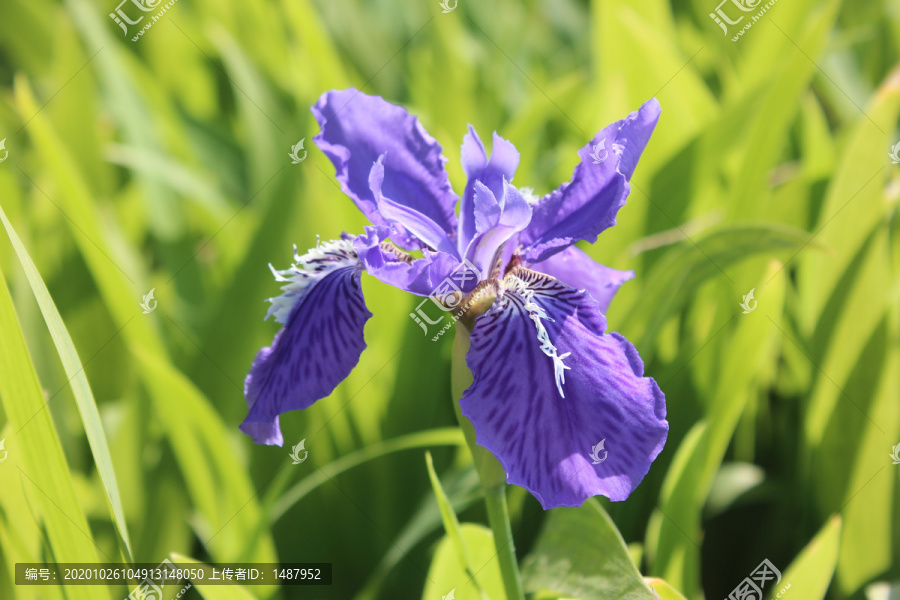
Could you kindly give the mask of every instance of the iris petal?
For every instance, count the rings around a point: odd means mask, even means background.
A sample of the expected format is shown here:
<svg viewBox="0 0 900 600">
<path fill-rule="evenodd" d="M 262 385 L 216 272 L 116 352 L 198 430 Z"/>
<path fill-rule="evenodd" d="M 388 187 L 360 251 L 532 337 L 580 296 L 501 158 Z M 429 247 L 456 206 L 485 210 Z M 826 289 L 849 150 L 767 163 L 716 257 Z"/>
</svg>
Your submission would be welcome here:
<svg viewBox="0 0 900 600">
<path fill-rule="evenodd" d="M 386 166 L 381 187 L 384 195 L 400 205 L 420 213 L 438 225 L 448 237 L 454 235 L 457 223 L 454 211 L 458 198 L 451 188 L 444 164 L 441 147 L 419 122 L 402 107 L 389 103 L 380 97 L 367 95 L 352 89 L 326 92 L 311 109 L 321 128 L 314 141 L 333 163 L 343 191 L 350 197 L 374 225 L 387 225 L 389 220 L 381 214 L 369 185 L 369 176 L 373 165 L 382 154 L 388 153 L 390 158 Z M 419 249 L 423 246 L 412 233 L 400 231 L 395 237 L 398 243 L 410 249 Z"/>
<path fill-rule="evenodd" d="M 417 210 L 396 202 L 383 194 L 385 171 L 384 161 L 387 155 L 381 155 L 372 167 L 369 177 L 369 184 L 377 205 L 380 214 L 390 221 L 395 222 L 415 236 L 429 247 L 453 255 L 457 254 L 456 248 L 446 233 L 432 220 Z"/>
<path fill-rule="evenodd" d="M 354 243 L 358 256 L 366 271 L 377 279 L 396 288 L 421 296 L 430 296 L 440 282 L 449 276 L 461 264 L 455 256 L 442 252 L 432 252 L 424 249 L 422 258 L 415 258 L 389 243 L 384 243 L 387 237 L 393 237 L 390 227 L 365 227 L 366 233 L 358 238 Z M 464 291 L 470 291 L 467 287 Z"/>
<path fill-rule="evenodd" d="M 477 235 L 487 231 L 498 224 L 502 210 L 500 202 L 497 197 L 485 184 L 477 179 L 474 184 L 474 207 L 475 229 Z M 502 199 L 502 193 L 500 197 Z"/>
<path fill-rule="evenodd" d="M 664 396 L 653 379 L 643 377 L 643 364 L 634 347 L 621 334 L 604 334 L 605 320 L 596 302 L 585 292 L 570 288 L 551 277 L 516 267 L 499 284 L 499 295 L 490 310 L 475 321 L 467 361 L 475 380 L 460 401 L 462 412 L 474 425 L 478 444 L 490 450 L 505 468 L 508 483 L 526 487 L 546 509 L 558 506 L 580 506 L 587 497 L 602 494 L 615 501 L 625 500 L 648 472 L 650 465 L 662 449 L 668 432 Z M 603 440 L 606 454 L 591 452 Z"/>
<path fill-rule="evenodd" d="M 475 196 L 476 182 L 480 182 L 489 189 L 498 200 L 502 197 L 504 190 L 504 180 L 511 182 L 519 163 L 519 154 L 514 145 L 494 132 L 493 137 L 492 154 L 488 156 L 483 144 L 473 126 L 469 125 L 469 131 L 464 137 L 461 152 L 461 159 L 468 181 L 460 203 L 458 248 L 461 254 L 465 252 L 476 233 Z"/>
<path fill-rule="evenodd" d="M 324 244 L 297 258 L 297 264 L 289 270 L 275 272 L 286 283 L 283 296 L 273 299 L 269 314 L 285 326 L 275 337 L 271 346 L 262 348 L 254 361 L 243 386 L 250 413 L 239 428 L 262 444 L 281 445 L 283 440 L 278 423 L 278 415 L 287 411 L 307 408 L 316 401 L 329 395 L 356 365 L 365 346 L 363 332 L 366 321 L 372 316 L 366 307 L 362 294 L 360 279 L 362 269 L 350 240 L 341 240 Z"/>
<path fill-rule="evenodd" d="M 518 239 L 524 247 L 524 259 L 530 263 L 540 262 L 578 241 L 583 240 L 593 243 L 601 232 L 615 224 L 618 211 L 624 206 L 630 190 L 629 182 L 638 161 L 657 123 L 661 109 L 656 99 L 651 99 L 637 111 L 600 131 L 588 145 L 579 150 L 580 162 L 575 169 L 571 180 L 541 199 L 535 206 L 531 223 Z M 604 144 L 603 154 L 593 151 L 599 144 Z"/>
<path fill-rule="evenodd" d="M 551 276 L 569 286 L 586 290 L 597 302 L 601 311 L 606 314 L 609 306 L 614 296 L 623 283 L 635 277 L 633 271 L 621 271 L 599 264 L 583 251 L 573 245 L 539 263 L 532 264 L 532 269 Z"/>
<path fill-rule="evenodd" d="M 532 208 L 519 190 L 504 180 L 504 192 L 498 202 L 490 189 L 478 180 L 475 185 L 477 235 L 467 249 L 466 256 L 480 271 L 485 278 L 489 277 L 495 265 L 495 257 L 499 249 L 528 225 L 532 216 Z"/>
</svg>

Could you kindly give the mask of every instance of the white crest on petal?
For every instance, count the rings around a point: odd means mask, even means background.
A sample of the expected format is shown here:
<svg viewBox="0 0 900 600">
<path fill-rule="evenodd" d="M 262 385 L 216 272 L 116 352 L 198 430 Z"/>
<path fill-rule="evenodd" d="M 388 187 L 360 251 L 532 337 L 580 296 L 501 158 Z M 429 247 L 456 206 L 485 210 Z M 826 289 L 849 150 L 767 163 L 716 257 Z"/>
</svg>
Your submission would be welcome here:
<svg viewBox="0 0 900 600">
<path fill-rule="evenodd" d="M 553 361 L 556 384 L 561 397 L 565 398 L 563 387 L 565 380 L 565 370 L 572 369 L 563 362 L 571 353 L 558 354 L 557 349 L 551 341 L 543 321 L 554 321 L 539 304 L 534 301 L 534 290 L 523 279 L 511 274 L 500 281 L 503 290 L 512 292 L 521 297 L 524 302 L 523 307 L 535 325 L 538 340 L 541 344 L 540 350 Z"/>
<path fill-rule="evenodd" d="M 539 197 L 535 195 L 533 188 L 529 187 L 519 187 L 518 190 L 525 200 L 530 206 L 536 205 L 540 199 Z"/>
<path fill-rule="evenodd" d="M 296 246 L 294 246 L 294 264 L 283 270 L 276 270 L 270 263 L 269 267 L 277 281 L 288 283 L 282 287 L 283 293 L 279 296 L 267 299 L 271 304 L 265 319 L 275 316 L 276 322 L 285 325 L 293 308 L 319 280 L 335 270 L 343 268 L 354 267 L 362 268 L 351 240 L 341 239 L 323 242 L 318 241 L 316 246 L 303 255 L 298 255 Z"/>
</svg>

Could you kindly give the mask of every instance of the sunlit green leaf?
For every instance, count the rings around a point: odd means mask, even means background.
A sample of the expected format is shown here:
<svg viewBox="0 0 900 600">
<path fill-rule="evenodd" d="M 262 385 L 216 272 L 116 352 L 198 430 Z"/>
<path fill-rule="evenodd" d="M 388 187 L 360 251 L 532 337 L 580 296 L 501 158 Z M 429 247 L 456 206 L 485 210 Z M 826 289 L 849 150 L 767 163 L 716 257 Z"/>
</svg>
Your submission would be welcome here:
<svg viewBox="0 0 900 600">
<path fill-rule="evenodd" d="M 430 600 L 440 598 L 448 600 L 480 600 L 482 589 L 491 600 L 506 600 L 499 564 L 496 558 L 496 551 L 491 531 L 483 526 L 464 522 L 460 527 L 462 539 L 469 551 L 469 555 L 477 574 L 477 585 L 460 559 L 458 551 L 449 536 L 445 536 L 438 544 L 428 573 L 424 590 L 421 596 L 422 600 Z"/>
<path fill-rule="evenodd" d="M 829 588 L 837 559 L 840 542 L 842 523 L 840 517 L 832 517 L 794 560 L 786 570 L 782 570 L 782 577 L 780 581 L 770 581 L 766 590 L 766 599 L 771 600 L 782 596 L 801 595 L 806 600 L 823 600 Z"/>
<path fill-rule="evenodd" d="M 584 600 L 599 600 L 607 598 L 617 598 L 637 600 L 653 600 L 653 595 L 630 558 L 623 539 L 606 512 L 594 498 L 578 508 L 557 508 L 550 513 L 533 551 L 523 562 L 523 583 L 527 592 L 535 593 L 544 592 L 558 593 Z"/>
<path fill-rule="evenodd" d="M 33 515 L 9 515 L 5 518 L 40 519 L 34 526 L 44 530 L 50 551 L 57 562 L 98 562 L 98 550 L 83 512 L 77 501 L 68 467 L 57 432 L 46 406 L 46 400 L 34 369 L 2 270 L 0 270 L 0 330 L 4 331 L 0 339 L 0 395 L 5 413 L 16 434 L 5 442 L 5 452 L 18 455 L 17 474 L 18 484 L 23 486 Z M 87 586 L 71 586 L 67 598 L 77 600 L 97 600 L 98 593 Z M 104 556 L 106 560 L 112 561 L 114 557 Z"/>
<path fill-rule="evenodd" d="M 116 477 L 105 433 L 100 420 L 100 416 L 80 359 L 63 321 L 48 290 L 24 246 L 0 206 L 0 218 L 15 249 L 54 341 L 77 403 L 100 477 L 102 481 L 114 520 L 125 545 L 127 555 L 131 557 L 131 546 Z"/>
</svg>

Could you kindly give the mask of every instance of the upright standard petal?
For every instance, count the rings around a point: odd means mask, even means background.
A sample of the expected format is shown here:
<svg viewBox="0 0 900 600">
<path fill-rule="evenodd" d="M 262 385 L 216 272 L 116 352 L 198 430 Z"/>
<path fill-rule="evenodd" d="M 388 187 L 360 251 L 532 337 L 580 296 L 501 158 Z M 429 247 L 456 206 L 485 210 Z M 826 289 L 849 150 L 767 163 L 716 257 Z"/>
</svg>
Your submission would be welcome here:
<svg viewBox="0 0 900 600">
<path fill-rule="evenodd" d="M 313 140 L 332 162 L 343 190 L 375 225 L 385 225 L 392 220 L 381 214 L 369 185 L 369 174 L 379 156 L 388 153 L 381 189 L 386 196 L 398 204 L 420 213 L 438 225 L 448 237 L 453 237 L 456 230 L 455 206 L 458 199 L 451 187 L 444 165 L 441 146 L 425 130 L 415 117 L 402 108 L 376 96 L 370 96 L 352 89 L 324 93 L 312 110 L 322 130 Z M 398 242 L 411 249 L 418 249 L 423 246 L 412 233 L 403 232 L 395 236 Z"/>
<path fill-rule="evenodd" d="M 504 180 L 502 182 L 504 191 L 499 201 L 488 187 L 478 180 L 475 185 L 475 198 L 476 236 L 466 251 L 465 258 L 471 261 L 479 270 L 484 278 L 490 277 L 495 266 L 500 263 L 498 253 L 505 244 L 528 225 L 532 216 L 532 208 L 519 190 Z"/>
<path fill-rule="evenodd" d="M 272 299 L 268 315 L 285 326 L 275 337 L 271 346 L 260 350 L 245 381 L 244 390 L 250 413 L 239 428 L 260 444 L 282 445 L 283 441 L 278 422 L 278 415 L 287 411 L 307 408 L 317 400 L 329 395 L 356 365 L 365 346 L 363 332 L 365 323 L 372 315 L 365 306 L 360 279 L 362 268 L 351 239 L 342 239 L 321 244 L 302 256 L 295 255 L 295 264 L 289 269 L 274 272 L 278 280 L 286 282 L 282 296 Z"/>
<path fill-rule="evenodd" d="M 491 154 L 489 158 L 484 146 L 473 126 L 469 125 L 469 131 L 464 137 L 461 152 L 462 164 L 468 180 L 460 205 L 458 247 L 460 254 L 465 253 L 476 234 L 476 207 L 475 198 L 477 181 L 488 188 L 499 201 L 504 192 L 504 180 L 508 182 L 512 180 L 519 163 L 519 154 L 514 145 L 494 132 Z"/>
<path fill-rule="evenodd" d="M 664 396 L 653 379 L 643 377 L 643 364 L 634 347 L 618 333 L 604 334 L 605 320 L 594 300 L 586 292 L 573 289 L 548 276 L 517 267 L 498 282 L 497 298 L 490 310 L 476 320 L 467 361 L 475 380 L 460 401 L 462 412 L 474 424 L 478 443 L 492 452 L 505 468 L 508 483 L 526 487 L 546 509 L 559 506 L 578 506 L 591 496 L 602 494 L 615 501 L 625 500 L 648 472 L 650 465 L 662 449 L 668 432 Z"/>
<path fill-rule="evenodd" d="M 576 167 L 571 180 L 541 199 L 534 208 L 534 216 L 528 228 L 520 234 L 519 241 L 524 247 L 524 259 L 531 263 L 542 261 L 582 239 L 593 243 L 602 231 L 615 224 L 618 211 L 625 203 L 630 190 L 630 180 L 639 158 L 648 142 L 660 115 L 660 105 L 652 98 L 636 112 L 600 131 L 588 145 L 579 150 L 580 162 Z M 599 148 L 608 148 L 601 157 Z"/>
<path fill-rule="evenodd" d="M 571 287 L 585 289 L 597 302 L 601 311 L 606 315 L 610 303 L 621 285 L 634 277 L 634 271 L 620 271 L 603 265 L 595 261 L 583 251 L 573 245 L 541 262 L 530 265 L 534 270 L 551 276 Z"/>
</svg>

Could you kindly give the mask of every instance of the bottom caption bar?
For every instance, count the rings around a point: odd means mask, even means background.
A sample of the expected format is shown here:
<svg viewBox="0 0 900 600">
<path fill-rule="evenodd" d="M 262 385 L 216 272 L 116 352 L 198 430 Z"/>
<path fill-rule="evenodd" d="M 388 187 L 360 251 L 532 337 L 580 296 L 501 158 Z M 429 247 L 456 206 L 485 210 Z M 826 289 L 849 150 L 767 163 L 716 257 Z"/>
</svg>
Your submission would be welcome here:
<svg viewBox="0 0 900 600">
<path fill-rule="evenodd" d="M 131 585 L 137 583 L 139 588 L 149 591 L 179 584 L 184 581 L 209 585 L 332 585 L 332 563 L 216 563 L 176 562 L 165 560 L 160 563 L 15 563 L 15 585 Z"/>
</svg>

